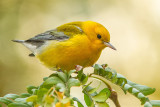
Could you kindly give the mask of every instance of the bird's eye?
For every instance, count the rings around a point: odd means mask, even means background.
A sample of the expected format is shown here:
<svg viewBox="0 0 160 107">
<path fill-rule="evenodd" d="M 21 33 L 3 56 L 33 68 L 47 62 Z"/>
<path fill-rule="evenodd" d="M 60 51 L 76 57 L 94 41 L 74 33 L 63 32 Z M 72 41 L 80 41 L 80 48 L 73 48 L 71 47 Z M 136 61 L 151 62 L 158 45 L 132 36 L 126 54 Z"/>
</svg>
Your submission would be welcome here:
<svg viewBox="0 0 160 107">
<path fill-rule="evenodd" d="M 101 39 L 101 35 L 99 33 L 97 36 L 98 39 Z"/>
</svg>

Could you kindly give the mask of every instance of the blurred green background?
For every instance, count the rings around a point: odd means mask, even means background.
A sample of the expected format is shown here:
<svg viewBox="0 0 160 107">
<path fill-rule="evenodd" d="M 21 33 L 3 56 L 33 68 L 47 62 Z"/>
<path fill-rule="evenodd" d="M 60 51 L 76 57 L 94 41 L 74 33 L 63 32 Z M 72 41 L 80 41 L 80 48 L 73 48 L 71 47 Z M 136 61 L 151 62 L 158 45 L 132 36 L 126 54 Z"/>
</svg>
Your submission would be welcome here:
<svg viewBox="0 0 160 107">
<path fill-rule="evenodd" d="M 97 63 L 101 64 L 106 63 L 112 68 L 126 77 L 130 80 L 134 82 L 156 88 L 156 92 L 152 95 L 149 95 L 150 99 L 156 100 L 160 100 L 160 55 L 160 1 L 158 0 L 44 0 L 1 0 L 0 3 L 0 97 L 8 93 L 14 93 L 19 94 L 26 91 L 26 86 L 31 85 L 38 85 L 42 82 L 42 78 L 52 73 L 53 72 L 47 69 L 47 68 L 40 64 L 38 60 L 34 58 L 28 57 L 29 51 L 22 45 L 11 42 L 12 39 L 27 39 L 35 35 L 43 32 L 47 30 L 53 29 L 58 26 L 65 23 L 75 21 L 81 21 L 90 20 L 98 22 L 104 25 L 109 31 L 111 35 L 111 43 L 119 50 L 115 51 L 108 48 L 105 49 Z M 133 96 L 129 94 L 125 95 L 118 87 L 113 85 L 113 86 L 118 92 L 120 103 L 123 107 L 140 107 L 140 101 Z M 77 88 L 73 88 L 72 94 L 82 99 L 82 96 L 77 95 Z M 84 71 L 89 71 L 92 69 L 88 68 Z M 111 107 L 114 107 L 113 104 L 111 103 Z"/>
</svg>

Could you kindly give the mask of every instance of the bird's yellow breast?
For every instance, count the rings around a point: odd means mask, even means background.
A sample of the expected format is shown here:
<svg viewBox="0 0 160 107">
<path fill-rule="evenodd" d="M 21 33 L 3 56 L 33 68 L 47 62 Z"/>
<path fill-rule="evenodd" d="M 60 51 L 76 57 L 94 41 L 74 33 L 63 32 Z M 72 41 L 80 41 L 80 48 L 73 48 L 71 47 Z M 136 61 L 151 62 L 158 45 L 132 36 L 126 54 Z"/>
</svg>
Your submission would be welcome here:
<svg viewBox="0 0 160 107">
<path fill-rule="evenodd" d="M 84 67 L 91 66 L 97 61 L 101 53 L 102 49 L 97 47 L 99 47 L 100 46 L 95 46 L 95 44 L 90 41 L 85 34 L 78 34 L 80 35 L 75 35 L 74 37 L 69 39 L 69 40 L 59 42 L 51 41 L 50 42 L 48 45 L 49 46 L 45 46 L 40 53 L 39 53 L 35 56 L 40 59 L 41 62 L 45 65 L 50 68 L 60 68 L 64 70 L 69 70 L 74 69 L 76 65 L 80 65 Z"/>
</svg>

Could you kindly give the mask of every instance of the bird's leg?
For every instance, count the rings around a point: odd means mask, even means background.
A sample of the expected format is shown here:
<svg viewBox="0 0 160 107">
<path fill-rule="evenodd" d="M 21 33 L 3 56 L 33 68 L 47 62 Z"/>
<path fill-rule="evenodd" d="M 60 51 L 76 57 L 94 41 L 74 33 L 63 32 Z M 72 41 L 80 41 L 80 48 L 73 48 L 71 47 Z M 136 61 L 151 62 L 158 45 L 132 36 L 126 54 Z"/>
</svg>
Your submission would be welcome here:
<svg viewBox="0 0 160 107">
<path fill-rule="evenodd" d="M 57 66 L 56 67 L 58 72 L 63 72 L 61 68 Z"/>
<path fill-rule="evenodd" d="M 60 69 L 56 70 L 59 72 L 64 72 Z"/>
<path fill-rule="evenodd" d="M 79 65 L 76 65 L 75 67 L 76 71 L 79 71 L 83 69 L 83 67 Z"/>
<path fill-rule="evenodd" d="M 103 69 L 104 69 L 109 65 L 106 64 L 102 64 Z"/>
</svg>

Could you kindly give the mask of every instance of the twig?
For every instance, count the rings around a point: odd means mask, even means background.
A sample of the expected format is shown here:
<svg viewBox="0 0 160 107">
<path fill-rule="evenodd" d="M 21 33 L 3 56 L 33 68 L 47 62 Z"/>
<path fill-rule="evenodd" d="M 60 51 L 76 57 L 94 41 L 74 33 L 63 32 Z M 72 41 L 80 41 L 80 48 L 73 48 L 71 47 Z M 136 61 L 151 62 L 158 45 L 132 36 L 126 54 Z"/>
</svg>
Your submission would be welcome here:
<svg viewBox="0 0 160 107">
<path fill-rule="evenodd" d="M 92 74 L 88 76 L 91 76 L 89 77 L 95 78 L 101 80 L 104 84 L 105 82 L 105 84 L 111 92 L 111 94 L 109 98 L 113 101 L 116 107 L 121 107 L 118 100 L 118 96 L 116 91 L 112 89 L 110 85 L 103 79 L 101 78 L 104 78 L 100 76 L 93 74 L 95 75 Z"/>
</svg>

